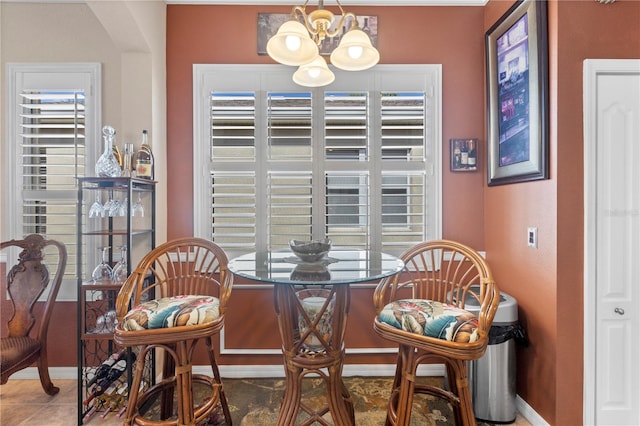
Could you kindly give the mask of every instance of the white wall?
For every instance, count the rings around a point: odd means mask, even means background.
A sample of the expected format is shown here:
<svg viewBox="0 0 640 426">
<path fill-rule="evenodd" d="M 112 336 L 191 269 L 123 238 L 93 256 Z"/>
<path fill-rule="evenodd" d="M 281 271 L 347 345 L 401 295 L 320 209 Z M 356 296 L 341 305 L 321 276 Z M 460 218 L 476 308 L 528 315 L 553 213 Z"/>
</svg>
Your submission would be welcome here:
<svg viewBox="0 0 640 426">
<path fill-rule="evenodd" d="M 137 1 L 126 0 L 105 2 L 69 3 L 0 2 L 0 55 L 2 83 L 0 111 L 0 147 L 9 142 L 5 133 L 6 85 L 6 63 L 51 62 L 98 62 L 102 64 L 103 112 L 101 123 L 113 125 L 118 131 L 118 145 L 129 142 L 139 145 L 142 129 L 149 129 L 152 139 L 152 145 L 156 158 L 156 177 L 159 182 L 157 208 L 157 242 L 166 241 L 166 182 L 162 179 L 166 174 L 166 47 L 166 6 L 163 0 Z M 6 233 L 6 214 L 11 212 L 3 198 L 0 205 L 0 241 Z M 0 168 L 5 169 L 4 149 L 0 149 Z M 5 175 L 0 171 L 0 189 L 7 185 Z"/>
</svg>

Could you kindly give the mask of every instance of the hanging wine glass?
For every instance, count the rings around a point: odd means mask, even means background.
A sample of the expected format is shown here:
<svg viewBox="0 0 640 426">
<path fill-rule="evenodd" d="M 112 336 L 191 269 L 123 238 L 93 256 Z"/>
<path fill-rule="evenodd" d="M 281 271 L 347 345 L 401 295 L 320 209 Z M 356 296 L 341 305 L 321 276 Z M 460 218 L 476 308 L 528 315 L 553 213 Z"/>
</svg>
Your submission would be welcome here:
<svg viewBox="0 0 640 426">
<path fill-rule="evenodd" d="M 124 245 L 120 247 L 121 255 L 120 259 L 113 269 L 112 274 L 112 279 L 114 284 L 123 284 L 128 277 L 127 251 L 127 247 L 128 246 Z"/>
<path fill-rule="evenodd" d="M 139 213 L 141 217 L 144 217 L 144 209 L 141 198 L 141 194 L 139 192 L 138 194 L 137 201 L 132 205 L 131 210 L 131 216 L 135 216 Z"/>
<path fill-rule="evenodd" d="M 119 207 L 118 212 L 118 216 L 125 217 L 127 216 L 128 204 L 128 197 L 125 197 L 123 201 L 121 201 Z"/>
<path fill-rule="evenodd" d="M 118 201 L 114 197 L 113 190 L 111 190 L 110 193 L 109 198 L 105 203 L 103 207 L 103 212 L 102 216 L 105 217 L 109 216 L 113 217 L 117 211 L 117 205 Z"/>
<path fill-rule="evenodd" d="M 90 208 L 89 212 L 89 216 L 90 218 L 97 217 L 101 216 L 103 211 L 103 206 L 101 202 L 100 196 L 100 192 L 96 191 L 95 201 L 93 203 Z"/>
<path fill-rule="evenodd" d="M 114 200 L 110 206 L 109 213 L 108 212 L 109 217 L 115 217 L 119 215 L 120 207 L 120 200 L 116 199 L 112 199 Z"/>
<path fill-rule="evenodd" d="M 92 273 L 92 277 L 94 284 L 103 284 L 111 282 L 113 269 L 109 264 L 108 254 L 110 246 L 105 246 L 97 249 L 102 250 L 102 261 L 95 268 Z"/>
</svg>

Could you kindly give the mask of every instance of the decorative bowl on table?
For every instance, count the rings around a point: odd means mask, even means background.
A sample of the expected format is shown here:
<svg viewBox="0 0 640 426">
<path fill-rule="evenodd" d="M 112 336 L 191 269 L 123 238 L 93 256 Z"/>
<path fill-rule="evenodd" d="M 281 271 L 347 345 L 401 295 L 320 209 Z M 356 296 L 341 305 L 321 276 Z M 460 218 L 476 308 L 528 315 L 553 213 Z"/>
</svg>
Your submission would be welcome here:
<svg viewBox="0 0 640 426">
<path fill-rule="evenodd" d="M 331 249 L 331 240 L 329 239 L 305 241 L 293 239 L 289 243 L 292 251 L 301 261 L 312 263 L 321 261 Z"/>
</svg>

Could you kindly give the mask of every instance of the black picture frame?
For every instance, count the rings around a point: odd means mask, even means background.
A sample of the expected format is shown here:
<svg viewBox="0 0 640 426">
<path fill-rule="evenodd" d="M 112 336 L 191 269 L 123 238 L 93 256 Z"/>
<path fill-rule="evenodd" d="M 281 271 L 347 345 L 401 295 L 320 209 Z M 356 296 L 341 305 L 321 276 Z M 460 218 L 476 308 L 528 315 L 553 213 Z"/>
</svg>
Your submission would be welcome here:
<svg viewBox="0 0 640 426">
<path fill-rule="evenodd" d="M 545 179 L 549 179 L 548 92 L 548 47 L 547 2 L 543 0 L 519 0 L 485 33 L 487 93 L 487 177 L 489 186 Z"/>
<path fill-rule="evenodd" d="M 450 139 L 450 170 L 453 172 L 472 172 L 478 170 L 478 138 L 464 138 L 462 139 Z"/>
</svg>

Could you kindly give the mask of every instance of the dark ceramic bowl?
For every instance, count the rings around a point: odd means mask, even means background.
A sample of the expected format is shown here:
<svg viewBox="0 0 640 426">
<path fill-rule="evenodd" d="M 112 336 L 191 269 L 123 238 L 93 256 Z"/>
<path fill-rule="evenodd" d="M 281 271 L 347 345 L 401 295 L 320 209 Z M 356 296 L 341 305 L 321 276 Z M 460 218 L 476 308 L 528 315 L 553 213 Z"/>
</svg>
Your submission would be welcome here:
<svg viewBox="0 0 640 426">
<path fill-rule="evenodd" d="M 324 258 L 331 248 L 331 240 L 327 239 L 321 240 L 313 240 L 309 241 L 293 240 L 290 241 L 290 247 L 293 253 L 304 262 L 318 262 Z"/>
</svg>

